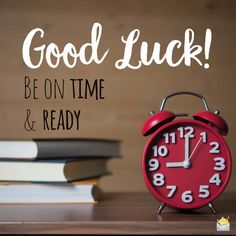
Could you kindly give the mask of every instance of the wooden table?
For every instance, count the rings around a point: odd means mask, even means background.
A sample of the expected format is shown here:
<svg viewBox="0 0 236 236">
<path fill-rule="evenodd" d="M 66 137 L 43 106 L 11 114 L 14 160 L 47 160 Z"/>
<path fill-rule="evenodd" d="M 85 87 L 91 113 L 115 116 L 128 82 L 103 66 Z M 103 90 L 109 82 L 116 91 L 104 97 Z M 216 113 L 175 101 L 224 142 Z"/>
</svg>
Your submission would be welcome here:
<svg viewBox="0 0 236 236">
<path fill-rule="evenodd" d="M 230 231 L 224 234 L 236 234 L 236 193 L 226 193 L 214 202 L 218 212 L 215 216 L 208 207 L 206 207 L 190 213 L 183 213 L 167 207 L 160 216 L 156 214 L 158 204 L 149 193 L 103 193 L 103 199 L 97 204 L 78 204 L 56 205 L 0 205 L 0 233 L 52 233 L 56 234 L 65 233 L 115 234 L 209 234 L 221 234 L 225 232 L 216 232 L 216 220 L 222 216 L 230 217 Z"/>
</svg>

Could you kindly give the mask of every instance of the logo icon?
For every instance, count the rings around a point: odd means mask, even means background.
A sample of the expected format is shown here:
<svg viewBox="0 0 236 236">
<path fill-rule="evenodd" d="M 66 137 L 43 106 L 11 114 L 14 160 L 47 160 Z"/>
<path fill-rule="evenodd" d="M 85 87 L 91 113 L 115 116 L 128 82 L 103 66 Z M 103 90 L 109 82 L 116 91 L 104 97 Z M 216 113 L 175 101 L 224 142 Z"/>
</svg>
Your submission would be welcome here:
<svg viewBox="0 0 236 236">
<path fill-rule="evenodd" d="M 216 227 L 217 231 L 230 231 L 230 225 L 229 218 L 230 217 L 226 218 L 222 216 L 220 220 L 217 220 Z"/>
</svg>

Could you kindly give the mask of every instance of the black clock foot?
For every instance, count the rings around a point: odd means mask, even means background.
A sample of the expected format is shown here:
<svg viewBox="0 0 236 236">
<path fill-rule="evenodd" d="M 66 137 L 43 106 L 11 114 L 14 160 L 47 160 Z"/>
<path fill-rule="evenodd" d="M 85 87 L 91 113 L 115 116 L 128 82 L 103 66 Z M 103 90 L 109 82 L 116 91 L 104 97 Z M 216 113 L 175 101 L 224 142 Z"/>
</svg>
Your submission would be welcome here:
<svg viewBox="0 0 236 236">
<path fill-rule="evenodd" d="M 157 212 L 159 214 L 161 214 L 162 210 L 166 207 L 166 204 L 163 202 L 162 202 Z"/>
<path fill-rule="evenodd" d="M 212 210 L 213 214 L 216 214 L 217 213 L 212 203 L 210 203 L 209 202 L 208 207 Z"/>
</svg>

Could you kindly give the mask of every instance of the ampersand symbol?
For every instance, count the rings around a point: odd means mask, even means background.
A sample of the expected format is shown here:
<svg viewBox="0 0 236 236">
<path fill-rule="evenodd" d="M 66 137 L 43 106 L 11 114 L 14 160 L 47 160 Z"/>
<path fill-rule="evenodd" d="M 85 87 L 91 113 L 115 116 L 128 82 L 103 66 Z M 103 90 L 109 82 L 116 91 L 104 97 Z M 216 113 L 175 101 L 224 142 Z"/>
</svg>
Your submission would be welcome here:
<svg viewBox="0 0 236 236">
<path fill-rule="evenodd" d="M 36 121 L 30 121 L 29 116 L 30 118 L 31 110 L 29 109 L 27 109 L 27 115 L 24 125 L 25 130 L 28 131 L 36 131 L 36 129 L 34 128 Z"/>
</svg>

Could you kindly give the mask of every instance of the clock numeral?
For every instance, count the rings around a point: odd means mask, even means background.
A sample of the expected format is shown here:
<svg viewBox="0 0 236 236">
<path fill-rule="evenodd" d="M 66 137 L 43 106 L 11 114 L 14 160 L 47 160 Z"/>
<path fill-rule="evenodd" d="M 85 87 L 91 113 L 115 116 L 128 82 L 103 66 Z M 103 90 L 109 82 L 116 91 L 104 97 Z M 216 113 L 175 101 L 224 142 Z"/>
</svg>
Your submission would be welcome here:
<svg viewBox="0 0 236 236">
<path fill-rule="evenodd" d="M 225 159 L 222 157 L 216 157 L 215 159 L 214 157 L 215 165 L 214 170 L 219 171 L 221 171 L 225 169 Z"/>
<path fill-rule="evenodd" d="M 214 184 L 216 184 L 218 187 L 221 183 L 221 181 L 219 173 L 214 174 L 211 178 L 210 177 L 209 183 Z"/>
<path fill-rule="evenodd" d="M 201 132 L 200 135 L 202 138 L 202 142 L 205 143 L 207 142 L 207 133 L 205 132 Z"/>
<path fill-rule="evenodd" d="M 159 186 L 159 187 L 164 185 L 165 183 L 165 176 L 164 175 L 160 173 L 157 173 L 153 175 L 153 183 L 155 186 Z"/>
<path fill-rule="evenodd" d="M 167 147 L 162 145 L 162 146 L 159 147 L 155 145 L 156 146 L 153 146 L 154 153 L 154 157 L 160 156 L 163 157 L 167 156 L 168 152 L 168 148 Z"/>
<path fill-rule="evenodd" d="M 209 197 L 210 194 L 209 189 L 209 185 L 200 185 L 199 192 L 199 197 L 201 198 L 205 198 Z"/>
<path fill-rule="evenodd" d="M 219 143 L 217 142 L 211 142 L 210 145 L 212 147 L 210 151 L 208 152 L 210 153 L 214 153 L 212 154 L 216 153 L 220 153 L 219 147 L 220 147 Z"/>
<path fill-rule="evenodd" d="M 176 191 L 177 187 L 174 185 L 168 185 L 167 184 L 166 189 L 170 190 L 170 191 L 167 196 L 169 198 L 171 198 L 174 194 Z"/>
<path fill-rule="evenodd" d="M 159 167 L 159 161 L 155 159 L 150 159 L 148 163 L 149 165 L 149 171 L 154 171 L 158 169 Z"/>
<path fill-rule="evenodd" d="M 173 144 L 177 143 L 176 142 L 176 135 L 173 131 L 173 133 L 164 133 L 163 135 L 165 139 L 165 143 L 168 144 L 171 142 Z"/>
<path fill-rule="evenodd" d="M 188 127 L 179 127 L 178 130 L 180 133 L 180 138 L 183 138 L 187 136 L 190 138 L 194 138 L 194 128 L 190 126 L 186 126 Z M 185 130 L 186 132 L 186 133 L 184 132 Z"/>
<path fill-rule="evenodd" d="M 182 197 L 181 197 L 183 202 L 186 203 L 191 203 L 193 200 L 192 191 L 190 190 L 188 190 L 182 193 Z"/>
</svg>

